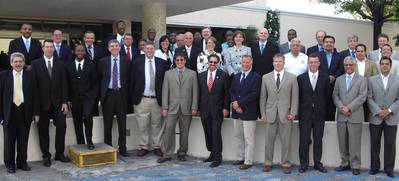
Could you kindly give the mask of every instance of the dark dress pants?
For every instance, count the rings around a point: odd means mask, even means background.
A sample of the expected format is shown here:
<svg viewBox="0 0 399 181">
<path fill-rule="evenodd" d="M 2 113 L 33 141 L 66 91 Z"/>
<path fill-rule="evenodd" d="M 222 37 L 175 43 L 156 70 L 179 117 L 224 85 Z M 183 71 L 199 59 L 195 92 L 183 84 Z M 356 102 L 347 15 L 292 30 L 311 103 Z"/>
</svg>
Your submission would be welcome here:
<svg viewBox="0 0 399 181">
<path fill-rule="evenodd" d="M 103 109 L 104 129 L 104 142 L 109 145 L 112 146 L 112 132 L 113 118 L 115 114 L 117 118 L 119 137 L 118 141 L 119 149 L 126 149 L 126 108 L 120 91 L 111 90 L 109 89 L 106 94 L 106 99 L 105 97 L 104 103 L 101 104 Z"/>
</svg>

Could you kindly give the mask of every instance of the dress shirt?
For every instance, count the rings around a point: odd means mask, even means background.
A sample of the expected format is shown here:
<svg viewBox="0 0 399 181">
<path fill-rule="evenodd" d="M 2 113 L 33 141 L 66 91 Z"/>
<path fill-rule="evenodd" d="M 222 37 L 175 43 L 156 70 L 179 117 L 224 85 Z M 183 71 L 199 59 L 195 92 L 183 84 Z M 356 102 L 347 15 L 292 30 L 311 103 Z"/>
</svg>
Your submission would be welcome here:
<svg viewBox="0 0 399 181">
<path fill-rule="evenodd" d="M 53 56 L 50 58 L 46 58 L 48 57 L 44 56 L 45 62 L 45 64 L 48 70 L 48 61 L 50 61 L 51 67 L 54 68 L 53 63 Z"/>
<path fill-rule="evenodd" d="M 241 78 L 240 79 L 240 83 L 245 77 L 246 79 L 248 75 L 252 69 L 247 70 L 249 71 L 242 71 Z"/>
<path fill-rule="evenodd" d="M 365 74 L 366 58 L 365 59 L 361 61 L 359 60 L 357 60 L 357 64 L 358 72 L 359 75 L 364 76 Z"/>
<path fill-rule="evenodd" d="M 27 40 L 29 41 L 29 44 L 31 44 L 31 40 L 32 38 L 31 37 L 27 38 L 26 39 L 23 35 L 22 38 L 23 40 L 24 46 Z M 29 51 L 29 50 L 28 49 L 28 51 Z"/>
<path fill-rule="evenodd" d="M 285 60 L 285 64 L 284 68 L 286 71 L 291 73 L 297 76 L 305 72 L 307 72 L 306 71 L 308 67 L 308 57 L 306 54 L 299 52 L 299 54 L 295 57 L 291 52 L 284 54 Z"/>
<path fill-rule="evenodd" d="M 115 57 L 111 55 L 111 58 L 110 62 L 111 60 L 110 67 L 110 79 L 109 83 L 108 88 L 112 89 L 112 76 L 113 72 L 114 60 L 116 58 L 118 72 L 117 79 L 118 88 L 121 88 L 120 77 L 120 72 L 121 74 L 120 69 L 121 71 L 120 66 L 120 55 L 119 55 L 116 57 Z"/>
<path fill-rule="evenodd" d="M 279 71 L 281 72 L 277 72 L 275 69 L 274 71 L 274 77 L 276 82 L 277 80 L 277 74 L 279 73 L 280 75 L 280 86 L 281 84 L 283 79 L 284 71 L 285 70 Z"/>
<path fill-rule="evenodd" d="M 128 50 L 129 48 L 129 56 L 131 60 L 133 60 L 132 53 L 132 48 L 130 45 L 129 47 L 125 46 L 125 51 L 127 56 Z"/>
<path fill-rule="evenodd" d="M 203 47 L 203 51 L 206 51 L 207 50 L 207 46 L 206 41 L 204 38 L 202 41 Z"/>
<path fill-rule="evenodd" d="M 267 40 L 263 42 L 262 41 L 258 41 L 259 45 L 260 50 L 263 44 L 263 48 L 266 48 Z"/>
<path fill-rule="evenodd" d="M 150 65 L 149 60 L 151 60 L 147 57 L 145 57 L 145 86 L 143 94 L 145 96 L 155 96 L 155 90 L 151 91 L 150 88 Z M 156 73 L 156 71 L 155 60 L 153 56 L 151 59 L 152 63 L 152 65 L 154 72 L 154 77 Z M 154 80 L 155 82 L 155 77 Z"/>
<path fill-rule="evenodd" d="M 75 63 L 76 71 L 78 71 L 79 63 L 81 64 L 81 70 L 83 70 L 84 61 L 85 61 L 83 58 L 80 62 L 76 59 L 75 58 Z"/>
<path fill-rule="evenodd" d="M 314 73 L 309 70 L 308 72 L 309 80 L 312 81 L 313 77 L 314 74 L 316 77 L 316 82 L 318 78 L 318 75 L 319 71 L 317 71 Z"/>
<path fill-rule="evenodd" d="M 207 85 L 209 82 L 209 76 L 212 72 L 212 77 L 213 83 L 215 81 L 215 77 L 216 71 L 218 69 L 216 69 L 213 71 L 208 70 L 207 79 Z"/>
<path fill-rule="evenodd" d="M 122 39 L 123 39 L 123 35 L 119 35 L 119 33 L 115 34 L 118 36 L 116 37 L 118 42 L 121 43 Z"/>
<path fill-rule="evenodd" d="M 385 91 L 388 83 L 388 82 L 390 74 L 389 74 L 385 77 L 382 73 L 381 75 L 382 79 L 384 88 Z"/>
<path fill-rule="evenodd" d="M 21 99 L 21 103 L 24 103 L 23 85 L 22 82 L 23 84 L 23 69 L 20 73 L 20 80 L 19 84 L 21 89 L 20 92 Z M 13 71 L 13 80 L 15 83 L 16 79 L 16 75 L 18 72 L 14 70 Z M 15 100 L 15 95 L 16 95 L 15 91 L 16 89 L 16 85 L 14 82 L 13 94 L 14 98 L 13 96 L 13 100 Z"/>
<path fill-rule="evenodd" d="M 189 59 L 191 54 L 192 44 L 189 48 L 186 44 L 185 47 L 187 54 L 188 57 L 187 58 Z"/>
</svg>

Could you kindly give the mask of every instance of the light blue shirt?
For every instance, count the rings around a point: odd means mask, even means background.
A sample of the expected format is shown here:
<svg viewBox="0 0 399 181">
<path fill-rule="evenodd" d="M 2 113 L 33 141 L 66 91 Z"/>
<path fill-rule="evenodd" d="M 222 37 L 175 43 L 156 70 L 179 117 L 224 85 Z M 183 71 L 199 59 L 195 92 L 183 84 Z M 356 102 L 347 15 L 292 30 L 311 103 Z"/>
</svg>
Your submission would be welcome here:
<svg viewBox="0 0 399 181">
<path fill-rule="evenodd" d="M 326 57 L 328 65 L 328 67 L 329 69 L 331 64 L 332 58 L 332 53 L 326 52 L 324 53 L 326 53 Z"/>
<path fill-rule="evenodd" d="M 118 60 L 116 60 L 118 72 L 117 80 L 118 88 L 121 88 L 120 77 L 120 58 L 119 54 L 117 57 L 113 57 L 111 54 L 110 75 L 110 80 L 108 88 L 112 89 L 112 80 L 113 82 L 112 78 L 113 72 L 114 60 L 115 58 Z"/>
</svg>

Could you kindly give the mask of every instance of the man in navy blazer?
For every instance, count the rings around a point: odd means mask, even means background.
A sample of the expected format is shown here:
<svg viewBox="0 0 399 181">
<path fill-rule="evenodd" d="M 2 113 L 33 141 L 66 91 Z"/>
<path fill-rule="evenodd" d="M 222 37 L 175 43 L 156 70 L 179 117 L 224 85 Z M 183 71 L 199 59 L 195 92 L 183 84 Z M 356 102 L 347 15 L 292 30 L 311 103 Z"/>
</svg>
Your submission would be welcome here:
<svg viewBox="0 0 399 181">
<path fill-rule="evenodd" d="M 327 35 L 325 31 L 323 30 L 319 30 L 317 31 L 315 37 L 316 35 L 317 44 L 313 46 L 308 48 L 306 52 L 307 55 L 309 55 L 313 53 L 318 53 L 322 51 L 324 51 L 323 42 L 324 37 Z"/>
<path fill-rule="evenodd" d="M 125 33 L 124 38 L 123 36 L 124 42 L 123 40 L 124 44 L 121 47 L 120 54 L 125 56 L 130 60 L 128 61 L 132 61 L 138 58 L 139 55 L 140 57 L 140 53 L 139 49 L 133 46 L 133 42 L 134 40 L 132 34 L 128 33 Z"/>
<path fill-rule="evenodd" d="M 202 50 L 201 49 L 194 46 L 193 45 L 193 34 L 190 32 L 186 32 L 184 35 L 185 45 L 182 47 L 180 47 L 175 50 L 175 54 L 178 53 L 182 53 L 186 55 L 187 59 L 186 68 L 188 68 L 197 72 L 197 58 L 199 54 L 200 54 Z M 175 63 L 174 65 L 173 63 L 173 67 L 176 67 Z"/>
<path fill-rule="evenodd" d="M 62 42 L 62 31 L 58 29 L 57 29 L 53 31 L 53 38 L 55 50 L 53 54 L 53 56 L 57 59 L 61 60 L 65 62 L 73 60 L 72 59 L 72 52 L 70 48 L 67 44 Z"/>
<path fill-rule="evenodd" d="M 8 55 L 10 55 L 15 52 L 20 52 L 24 54 L 25 60 L 25 66 L 28 67 L 31 65 L 31 61 L 40 58 L 43 54 L 41 44 L 38 40 L 31 37 L 32 33 L 32 25 L 27 23 L 23 23 L 20 29 L 22 36 L 11 41 L 9 45 L 9 48 Z"/>
<path fill-rule="evenodd" d="M 141 56 L 132 63 L 132 69 L 130 75 L 130 84 L 129 82 L 131 96 L 131 100 L 134 105 L 134 109 L 140 132 L 138 156 L 143 156 L 149 153 L 150 146 L 152 146 L 154 153 L 159 156 L 162 156 L 162 152 L 160 148 L 159 136 L 162 125 L 161 121 L 162 119 L 161 111 L 162 95 L 162 86 L 165 72 L 170 68 L 164 60 L 154 56 L 155 46 L 151 43 L 147 43 L 145 47 L 145 56 Z"/>
<path fill-rule="evenodd" d="M 327 117 L 327 109 L 328 101 L 331 96 L 330 82 L 329 75 L 326 73 L 319 71 L 320 62 L 317 53 L 311 53 L 308 58 L 308 65 L 309 71 L 306 72 L 298 76 L 299 98 L 299 109 L 298 113 L 300 137 L 299 149 L 300 167 L 299 172 L 302 173 L 307 171 L 309 164 L 309 146 L 311 143 L 311 133 L 313 129 L 313 150 L 314 168 L 323 173 L 327 172 L 322 163 L 321 162 L 324 129 L 325 121 Z"/>
<path fill-rule="evenodd" d="M 251 53 L 253 57 L 253 70 L 261 76 L 270 72 L 273 71 L 273 56 L 277 53 L 279 52 L 279 47 L 275 44 L 271 42 L 267 42 L 268 36 L 269 38 L 269 33 L 267 29 L 263 28 L 258 31 L 258 39 L 260 40 L 251 45 Z"/>
<path fill-rule="evenodd" d="M 328 74 L 329 74 L 330 81 L 331 95 L 332 93 L 333 88 L 334 90 L 335 79 L 344 73 L 343 63 L 343 59 L 340 54 L 335 51 L 334 48 L 335 43 L 335 39 L 333 36 L 327 35 L 324 38 L 323 43 L 324 51 L 320 52 L 319 51 L 319 55 L 320 65 L 319 70 Z M 331 97 L 329 101 L 330 102 L 328 106 L 327 115 L 327 120 L 330 121 L 334 121 L 335 119 L 335 111 L 336 109 L 334 105 Z"/>
<path fill-rule="evenodd" d="M 259 103 L 258 105 L 261 83 L 261 76 L 252 70 L 253 58 L 249 55 L 244 55 L 241 60 L 241 64 L 243 72 L 236 74 L 233 78 L 232 84 L 230 90 L 230 96 L 232 108 L 232 117 L 234 120 L 234 132 L 235 138 L 237 145 L 237 151 L 239 152 L 239 156 L 237 160 L 232 163 L 235 165 L 240 165 L 240 170 L 245 170 L 252 167 L 254 153 L 256 121 L 259 115 Z M 245 149 L 244 153 L 241 149 Z"/>
</svg>

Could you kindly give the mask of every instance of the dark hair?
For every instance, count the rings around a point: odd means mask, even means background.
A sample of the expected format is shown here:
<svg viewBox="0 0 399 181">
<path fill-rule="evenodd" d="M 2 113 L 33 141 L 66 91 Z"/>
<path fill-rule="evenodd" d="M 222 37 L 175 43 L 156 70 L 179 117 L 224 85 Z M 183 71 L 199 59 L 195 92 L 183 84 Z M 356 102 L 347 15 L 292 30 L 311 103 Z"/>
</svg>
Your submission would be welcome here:
<svg viewBox="0 0 399 181">
<path fill-rule="evenodd" d="M 383 56 L 379 62 L 381 66 L 381 62 L 384 60 L 389 60 L 391 67 L 392 65 L 392 59 L 390 57 L 384 56 Z"/>
<path fill-rule="evenodd" d="M 296 35 L 297 33 L 295 29 L 290 29 L 286 32 L 294 31 L 292 32 L 295 32 Z"/>
<path fill-rule="evenodd" d="M 219 63 L 220 61 L 220 57 L 215 54 L 212 54 L 207 57 L 208 58 L 208 62 L 212 57 L 215 57 Z"/>
<path fill-rule="evenodd" d="M 377 40 L 382 37 L 387 39 L 389 42 L 389 36 L 386 34 L 382 33 L 377 36 Z"/>
<path fill-rule="evenodd" d="M 244 44 L 246 37 L 245 39 L 245 35 L 244 32 L 243 32 L 239 30 L 235 31 L 233 36 L 233 40 L 234 42 L 234 38 L 238 35 L 241 34 L 242 35 L 244 40 L 243 43 Z M 234 43 L 235 45 L 235 42 Z"/>
<path fill-rule="evenodd" d="M 167 53 L 168 50 L 170 50 L 170 45 L 171 47 L 170 41 L 169 37 L 166 35 L 164 35 L 160 37 L 159 42 L 159 50 L 160 48 L 161 52 L 165 53 Z M 167 52 L 164 52 L 164 51 L 161 46 L 161 43 L 166 40 L 167 40 L 169 41 L 169 43 L 168 47 L 166 51 Z"/>
<path fill-rule="evenodd" d="M 118 20 L 115 24 L 115 25 L 117 28 L 118 24 L 122 22 L 123 23 L 126 25 L 126 22 L 123 20 Z"/>
<path fill-rule="evenodd" d="M 21 23 L 20 29 L 25 25 L 27 25 L 33 27 L 30 23 L 23 23 L 22 25 Z"/>
<path fill-rule="evenodd" d="M 49 43 L 53 44 L 55 42 L 51 39 L 47 39 L 43 41 L 43 43 L 42 47 L 46 46 L 45 45 L 45 43 Z"/>
<path fill-rule="evenodd" d="M 365 52 L 366 50 L 367 52 L 367 48 L 365 44 L 359 43 L 360 44 L 356 45 L 355 49 L 356 51 L 358 47 L 363 47 Z"/>
<path fill-rule="evenodd" d="M 307 57 L 310 58 L 318 58 L 319 60 L 319 54 L 317 53 L 312 53 Z"/>
<path fill-rule="evenodd" d="M 384 44 L 386 45 L 383 45 L 383 48 L 385 46 L 389 47 L 391 52 L 393 52 L 392 46 L 388 44 Z"/>
<path fill-rule="evenodd" d="M 174 61 L 175 61 L 177 57 L 183 57 L 186 61 L 188 59 L 186 54 L 181 52 L 176 52 L 174 56 Z"/>
<path fill-rule="evenodd" d="M 335 37 L 330 35 L 326 35 L 323 39 L 323 41 L 324 43 L 325 39 L 329 38 L 333 39 L 333 40 L 335 44 Z"/>
</svg>

